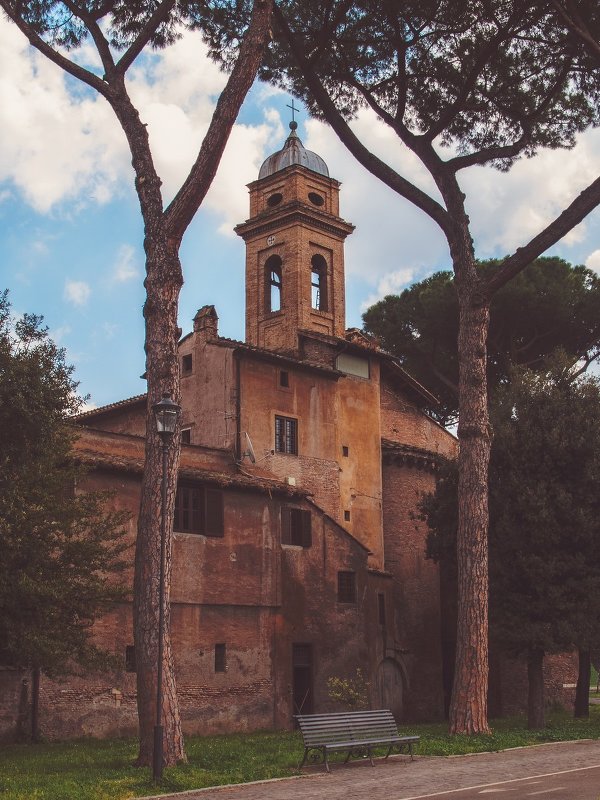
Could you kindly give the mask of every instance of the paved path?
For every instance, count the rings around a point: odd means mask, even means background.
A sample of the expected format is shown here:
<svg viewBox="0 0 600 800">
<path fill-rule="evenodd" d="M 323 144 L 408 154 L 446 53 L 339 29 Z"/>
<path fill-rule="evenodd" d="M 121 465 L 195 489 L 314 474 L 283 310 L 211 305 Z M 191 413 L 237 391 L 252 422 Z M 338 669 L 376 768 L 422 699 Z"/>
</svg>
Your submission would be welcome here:
<svg viewBox="0 0 600 800">
<path fill-rule="evenodd" d="M 547 797 L 559 800 L 600 800 L 600 740 L 586 740 L 575 742 L 549 744 L 499 752 L 453 757 L 416 757 L 412 763 L 405 755 L 376 761 L 376 768 L 371 767 L 368 762 L 359 761 L 343 766 L 333 765 L 331 775 L 311 767 L 302 777 L 186 792 L 165 796 L 176 800 L 414 800 L 441 796 L 442 800 L 459 800 L 505 798 L 515 800 L 536 796 L 536 800 Z"/>
</svg>

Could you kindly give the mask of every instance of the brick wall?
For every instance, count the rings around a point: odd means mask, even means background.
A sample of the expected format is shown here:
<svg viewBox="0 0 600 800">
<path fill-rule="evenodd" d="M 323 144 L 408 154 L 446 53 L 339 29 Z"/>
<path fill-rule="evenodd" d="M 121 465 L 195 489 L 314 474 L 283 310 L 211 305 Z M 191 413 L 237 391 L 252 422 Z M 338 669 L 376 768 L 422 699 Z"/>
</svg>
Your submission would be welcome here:
<svg viewBox="0 0 600 800">
<path fill-rule="evenodd" d="M 490 715 L 503 716 L 526 712 L 528 693 L 527 664 L 525 658 L 511 658 L 491 648 L 490 653 Z M 575 697 L 575 686 L 578 674 L 578 664 L 576 652 L 545 655 L 544 660 L 544 698 L 546 709 L 552 709 L 558 707 L 572 711 Z"/>
<path fill-rule="evenodd" d="M 354 228 L 338 216 L 339 182 L 299 166 L 293 166 L 250 185 L 250 219 L 235 229 L 246 241 L 246 341 L 257 346 L 288 352 L 298 351 L 298 330 L 310 329 L 323 334 L 343 337 L 345 325 L 344 258 L 343 241 Z M 311 259 L 316 255 L 322 256 L 326 265 L 327 304 L 324 310 L 313 309 L 311 282 Z M 264 303 L 268 292 L 265 264 L 272 255 L 281 260 L 281 309 L 273 313 Z M 310 201 L 310 195 L 322 198 L 322 205 L 316 205 Z M 270 206 L 269 199 L 281 195 L 279 203 Z"/>
</svg>

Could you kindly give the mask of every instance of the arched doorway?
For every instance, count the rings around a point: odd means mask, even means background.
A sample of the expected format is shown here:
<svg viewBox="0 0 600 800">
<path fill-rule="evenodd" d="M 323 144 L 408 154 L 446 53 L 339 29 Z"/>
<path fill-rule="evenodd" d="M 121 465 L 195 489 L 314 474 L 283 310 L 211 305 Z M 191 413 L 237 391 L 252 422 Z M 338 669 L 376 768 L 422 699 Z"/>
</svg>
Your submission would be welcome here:
<svg viewBox="0 0 600 800">
<path fill-rule="evenodd" d="M 375 684 L 376 695 L 374 699 L 378 708 L 389 708 L 397 721 L 402 720 L 403 710 L 405 683 L 403 671 L 399 663 L 394 658 L 386 658 L 380 662 L 377 670 Z"/>
</svg>

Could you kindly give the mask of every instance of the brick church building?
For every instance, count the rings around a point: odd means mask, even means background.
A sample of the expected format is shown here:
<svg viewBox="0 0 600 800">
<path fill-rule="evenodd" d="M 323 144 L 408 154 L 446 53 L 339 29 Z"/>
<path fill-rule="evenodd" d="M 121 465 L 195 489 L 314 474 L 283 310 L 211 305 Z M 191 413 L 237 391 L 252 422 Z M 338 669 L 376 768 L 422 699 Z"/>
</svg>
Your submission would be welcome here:
<svg viewBox="0 0 600 800">
<path fill-rule="evenodd" d="M 344 241 L 354 228 L 339 215 L 339 182 L 330 177 L 323 159 L 303 147 L 293 123 L 284 147 L 266 160 L 250 187 L 250 216 L 235 229 L 246 244 L 246 342 L 220 337 L 215 307 L 202 306 L 179 346 L 182 405 L 182 448 L 174 527 L 171 626 L 183 731 L 203 733 L 291 727 L 293 713 L 336 709 L 326 690 L 329 676 L 353 677 L 359 667 L 368 680 L 371 706 L 391 708 L 399 721 L 442 718 L 444 706 L 439 568 L 424 557 L 426 528 L 415 515 L 420 494 L 432 490 L 438 458 L 455 456 L 457 440 L 422 411 L 433 398 L 392 357 L 357 329 L 345 330 Z M 99 620 L 94 631 L 99 643 L 122 658 L 122 669 L 110 674 L 41 682 L 41 732 L 48 737 L 129 734 L 137 730 L 131 605 L 124 605 Z M 131 570 L 143 465 L 146 399 L 144 395 L 81 414 L 77 454 L 90 468 L 85 488 L 116 490 L 116 505 L 130 510 Z M 24 692 L 15 675 L 11 701 L 16 708 Z"/>
</svg>

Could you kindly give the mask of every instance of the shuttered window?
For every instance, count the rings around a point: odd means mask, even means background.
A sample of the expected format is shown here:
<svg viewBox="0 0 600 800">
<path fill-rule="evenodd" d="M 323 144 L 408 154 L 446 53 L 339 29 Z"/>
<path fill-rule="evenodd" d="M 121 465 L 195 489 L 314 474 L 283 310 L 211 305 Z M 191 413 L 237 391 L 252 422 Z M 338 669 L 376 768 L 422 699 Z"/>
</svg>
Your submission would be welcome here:
<svg viewBox="0 0 600 800">
<path fill-rule="evenodd" d="M 354 572 L 348 571 L 340 571 L 338 574 L 338 587 L 337 598 L 339 603 L 356 603 L 356 577 Z"/>
<path fill-rule="evenodd" d="M 222 491 L 200 485 L 188 485 L 182 484 L 178 486 L 175 504 L 174 525 L 174 531 L 179 532 L 198 534 L 215 537 L 222 537 L 224 532 L 223 497 Z"/>
<path fill-rule="evenodd" d="M 311 512 L 307 510 L 291 507 L 282 507 L 282 543 L 304 547 L 310 547 L 312 543 L 311 524 Z"/>
<path fill-rule="evenodd" d="M 280 416 L 275 416 L 275 451 L 279 453 L 298 454 L 298 424 L 297 419 Z"/>
</svg>

